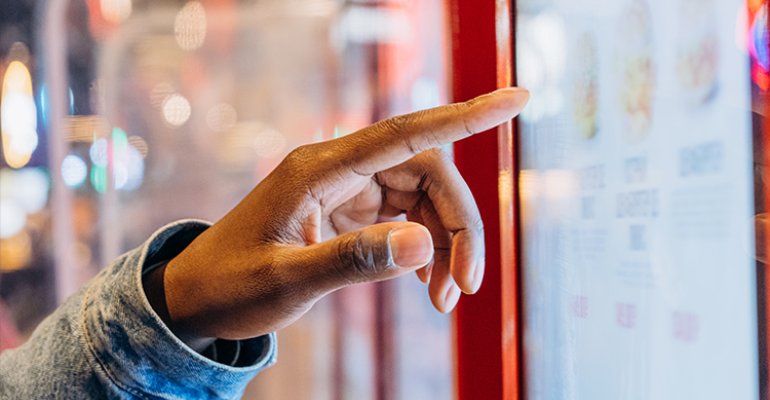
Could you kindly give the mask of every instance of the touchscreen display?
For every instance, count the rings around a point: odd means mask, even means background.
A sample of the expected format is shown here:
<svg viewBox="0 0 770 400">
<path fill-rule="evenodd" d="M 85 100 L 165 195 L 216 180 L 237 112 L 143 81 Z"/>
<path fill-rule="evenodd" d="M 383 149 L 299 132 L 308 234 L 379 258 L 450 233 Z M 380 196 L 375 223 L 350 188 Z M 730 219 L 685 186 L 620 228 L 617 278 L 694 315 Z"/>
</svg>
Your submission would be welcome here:
<svg viewBox="0 0 770 400">
<path fill-rule="evenodd" d="M 759 395 L 759 352 L 754 217 L 754 175 L 752 146 L 750 16 L 757 13 L 741 0 L 522 0 L 517 2 L 515 43 L 518 85 L 531 90 L 531 102 L 519 119 L 518 146 L 521 228 L 522 308 L 525 399 L 757 399 Z"/>
</svg>

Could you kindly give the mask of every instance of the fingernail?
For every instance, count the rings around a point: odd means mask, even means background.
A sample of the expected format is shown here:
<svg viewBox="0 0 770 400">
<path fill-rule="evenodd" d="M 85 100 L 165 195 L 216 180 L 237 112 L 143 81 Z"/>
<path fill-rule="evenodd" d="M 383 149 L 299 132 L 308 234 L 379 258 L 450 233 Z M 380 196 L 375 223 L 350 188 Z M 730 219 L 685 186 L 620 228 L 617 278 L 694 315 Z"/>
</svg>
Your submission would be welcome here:
<svg viewBox="0 0 770 400">
<path fill-rule="evenodd" d="M 444 306 L 443 313 L 448 313 L 452 311 L 455 307 L 459 299 L 461 292 L 457 285 L 453 282 L 447 291 L 444 300 Z"/>
<path fill-rule="evenodd" d="M 530 92 L 526 89 L 515 87 L 509 87 L 505 88 L 499 89 L 493 92 L 493 95 L 502 97 L 506 97 L 513 101 L 516 106 L 524 106 L 529 100 L 530 96 Z"/>
<path fill-rule="evenodd" d="M 504 87 L 506 88 L 501 88 L 494 91 L 493 93 L 498 93 L 502 94 L 506 93 L 511 94 L 528 93 L 530 92 L 526 89 L 518 87 Z"/>
<path fill-rule="evenodd" d="M 431 237 L 429 231 L 424 226 L 416 224 L 411 224 L 405 227 L 396 229 L 390 233 L 390 245 L 394 263 L 401 268 L 419 268 L 431 261 L 433 254 L 433 246 Z"/>
<path fill-rule="evenodd" d="M 476 99 L 476 107 L 483 108 L 488 107 L 503 110 L 507 113 L 513 112 L 518 113 L 526 106 L 530 98 L 530 92 L 526 89 L 515 87 L 508 87 L 506 88 L 499 89 L 487 95 L 484 95 Z"/>
<path fill-rule="evenodd" d="M 474 269 L 474 274 L 472 280 L 472 293 L 476 293 L 479 289 L 482 283 L 485 269 L 485 257 L 482 257 L 477 263 Z"/>
</svg>

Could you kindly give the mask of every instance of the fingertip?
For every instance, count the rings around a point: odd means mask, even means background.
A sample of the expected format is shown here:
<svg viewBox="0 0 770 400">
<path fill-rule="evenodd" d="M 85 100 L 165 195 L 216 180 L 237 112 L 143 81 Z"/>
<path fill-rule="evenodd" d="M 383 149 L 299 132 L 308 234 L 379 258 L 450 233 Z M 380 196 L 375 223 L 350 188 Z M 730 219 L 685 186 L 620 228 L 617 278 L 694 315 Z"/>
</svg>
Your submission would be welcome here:
<svg viewBox="0 0 770 400">
<path fill-rule="evenodd" d="M 530 98 L 530 93 L 527 89 L 516 87 L 508 87 L 496 90 L 493 94 L 496 97 L 503 103 L 505 108 L 516 110 L 517 115 L 527 104 Z"/>
<path fill-rule="evenodd" d="M 478 292 L 483 281 L 484 274 L 485 270 L 485 257 L 482 257 L 478 262 L 476 266 L 474 271 L 474 275 L 472 283 L 472 293 Z"/>
<path fill-rule="evenodd" d="M 465 122 L 466 130 L 472 133 L 485 131 L 513 118 L 520 113 L 527 104 L 530 97 L 529 91 L 525 89 L 514 87 L 506 87 L 476 98 L 468 102 L 471 106 L 468 113 L 465 117 Z"/>
<path fill-rule="evenodd" d="M 437 291 L 430 293 L 431 300 L 435 308 L 440 312 L 445 314 L 451 312 L 455 307 L 462 292 L 456 284 L 452 280 L 451 283 L 445 284 L 445 286 Z"/>
<path fill-rule="evenodd" d="M 461 292 L 456 284 L 452 283 L 449 287 L 444 297 L 442 307 L 442 308 L 438 310 L 442 313 L 448 313 L 452 311 L 455 307 L 460 298 Z"/>
<path fill-rule="evenodd" d="M 426 266 L 419 269 L 415 271 L 418 278 L 421 282 L 425 284 L 429 284 L 433 265 L 434 265 L 434 259 L 431 259 L 431 260 Z"/>
<path fill-rule="evenodd" d="M 520 95 L 525 94 L 529 97 L 529 90 L 519 87 L 503 87 L 505 88 L 500 88 L 491 93 L 494 93 L 492 94 L 509 95 Z"/>
<path fill-rule="evenodd" d="M 423 267 L 431 261 L 433 256 L 433 249 L 432 238 L 427 228 L 420 224 L 409 222 L 402 225 L 395 229 L 390 234 L 390 243 L 393 260 L 396 265 L 402 268 L 416 268 Z"/>
</svg>

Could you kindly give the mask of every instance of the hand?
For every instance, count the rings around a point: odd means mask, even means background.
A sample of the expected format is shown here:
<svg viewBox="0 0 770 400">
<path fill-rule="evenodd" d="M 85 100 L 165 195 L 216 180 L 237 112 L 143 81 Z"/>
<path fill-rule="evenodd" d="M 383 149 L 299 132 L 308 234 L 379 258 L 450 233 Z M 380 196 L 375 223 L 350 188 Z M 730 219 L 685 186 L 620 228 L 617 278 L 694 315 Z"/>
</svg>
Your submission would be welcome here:
<svg viewBox="0 0 770 400">
<path fill-rule="evenodd" d="M 390 279 L 415 270 L 422 281 L 429 282 L 428 290 L 434 306 L 443 313 L 453 310 L 461 291 L 474 294 L 480 287 L 484 269 L 484 241 L 482 221 L 471 193 L 450 159 L 437 147 L 494 127 L 516 116 L 530 99 L 528 91 L 508 87 L 472 100 L 385 120 L 340 139 L 297 148 L 232 211 L 202 234 L 164 268 L 145 281 L 146 291 L 159 314 L 180 337 L 189 342 L 199 338 L 243 339 L 274 332 L 294 322 L 323 296 L 346 285 Z M 409 222 L 375 223 L 379 216 L 392 217 L 405 213 Z M 165 304 L 155 299 L 158 293 L 165 294 Z"/>
</svg>

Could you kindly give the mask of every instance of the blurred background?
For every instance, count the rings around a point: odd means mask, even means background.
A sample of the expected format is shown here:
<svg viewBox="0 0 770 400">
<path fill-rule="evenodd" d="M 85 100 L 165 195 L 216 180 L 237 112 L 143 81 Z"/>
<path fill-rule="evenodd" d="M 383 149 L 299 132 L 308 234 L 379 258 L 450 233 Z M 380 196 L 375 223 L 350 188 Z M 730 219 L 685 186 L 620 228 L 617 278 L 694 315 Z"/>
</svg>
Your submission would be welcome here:
<svg viewBox="0 0 770 400">
<path fill-rule="evenodd" d="M 443 0 L 356 0 L 3 0 L 0 4 L 1 153 L 0 162 L 0 351 L 19 346 L 58 304 L 120 254 L 142 244 L 157 228 L 184 217 L 216 221 L 234 206 L 296 146 L 341 137 L 383 118 L 447 103 L 447 19 Z M 389 282 L 349 287 L 326 298 L 301 320 L 279 333 L 279 363 L 259 375 L 248 388 L 244 399 L 397 399 L 444 399 L 453 397 L 450 317 L 434 312 L 422 283 L 412 276 Z"/>
</svg>

